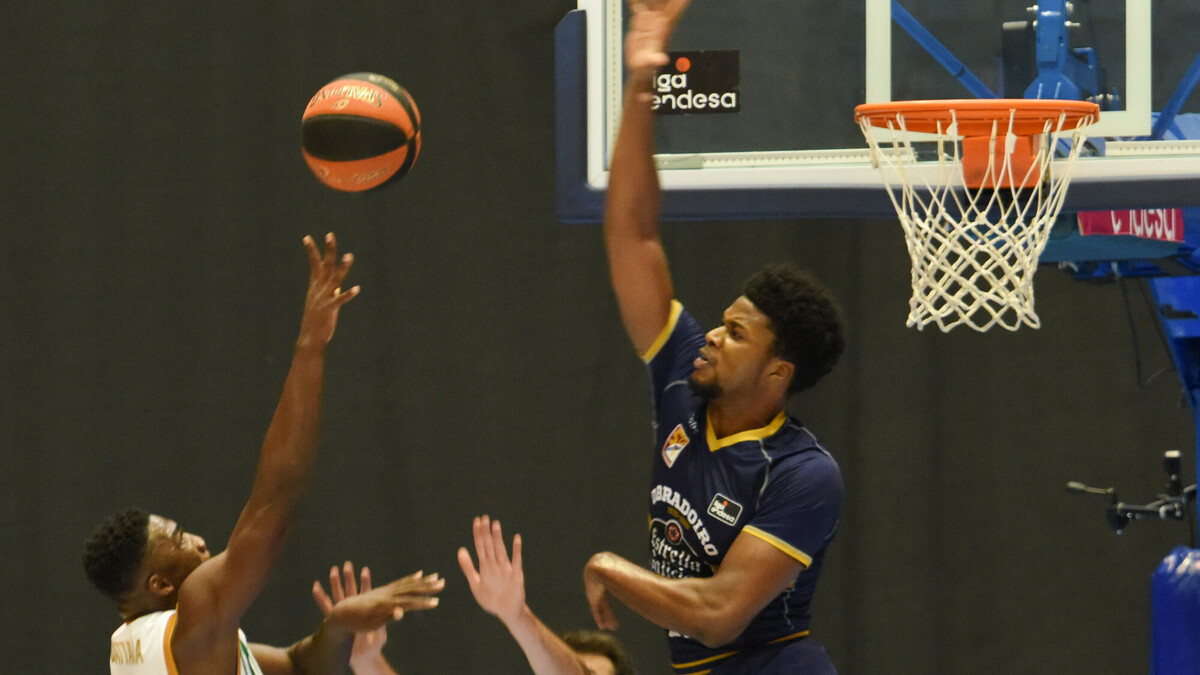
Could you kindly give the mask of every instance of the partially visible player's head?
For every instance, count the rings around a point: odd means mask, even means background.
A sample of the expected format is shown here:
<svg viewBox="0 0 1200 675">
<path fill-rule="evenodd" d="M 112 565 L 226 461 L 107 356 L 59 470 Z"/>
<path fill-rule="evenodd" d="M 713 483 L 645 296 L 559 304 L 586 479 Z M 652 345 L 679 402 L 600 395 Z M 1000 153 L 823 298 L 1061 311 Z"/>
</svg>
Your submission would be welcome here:
<svg viewBox="0 0 1200 675">
<path fill-rule="evenodd" d="M 748 279 L 743 288 L 743 296 L 769 319 L 775 338 L 773 349 L 774 355 L 793 364 L 795 368 L 787 393 L 790 395 L 809 388 L 832 370 L 845 346 L 841 314 L 827 289 L 810 274 L 791 265 L 775 265 L 764 268 Z"/>
<path fill-rule="evenodd" d="M 565 643 L 575 651 L 594 675 L 633 675 L 633 670 L 630 658 L 618 640 L 609 633 L 591 630 L 581 630 L 566 633 L 561 636 Z"/>
<path fill-rule="evenodd" d="M 149 537 L 149 513 L 136 508 L 113 514 L 98 525 L 85 542 L 83 561 L 86 576 L 93 585 L 105 595 L 117 601 L 127 596 L 135 585 Z"/>
<path fill-rule="evenodd" d="M 137 508 L 114 513 L 97 526 L 85 542 L 83 562 L 86 575 L 98 590 L 117 603 L 122 611 L 141 612 L 173 606 L 180 586 L 186 577 L 211 555 L 201 537 L 184 531 L 173 521 Z"/>
</svg>

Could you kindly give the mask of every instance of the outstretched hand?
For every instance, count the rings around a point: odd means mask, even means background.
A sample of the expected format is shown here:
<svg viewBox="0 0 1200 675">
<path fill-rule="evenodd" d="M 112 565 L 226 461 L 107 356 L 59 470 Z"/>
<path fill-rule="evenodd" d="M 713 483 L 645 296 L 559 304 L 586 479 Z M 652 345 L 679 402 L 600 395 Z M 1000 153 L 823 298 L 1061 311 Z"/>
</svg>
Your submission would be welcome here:
<svg viewBox="0 0 1200 675">
<path fill-rule="evenodd" d="M 337 599 L 339 584 L 335 583 L 336 567 L 330 574 L 333 598 L 327 597 L 318 582 L 314 584 L 313 593 L 318 604 L 327 615 L 327 620 L 335 623 L 347 631 L 358 633 L 374 631 L 384 626 L 388 620 L 399 620 L 408 611 L 432 609 L 438 605 L 437 593 L 444 588 L 445 581 L 436 574 L 425 575 L 420 571 L 393 581 L 386 585 L 371 589 L 365 587 L 358 592 L 347 592 L 353 590 L 353 567 L 348 561 L 343 569 L 343 577 L 351 581 L 343 587 L 341 599 Z M 364 569 L 364 581 L 368 586 L 370 582 L 369 573 Z"/>
<path fill-rule="evenodd" d="M 325 236 L 325 250 L 323 256 L 311 236 L 305 236 L 303 242 L 307 250 L 309 260 L 310 276 L 298 345 L 321 348 L 330 340 L 335 330 L 340 307 L 353 298 L 361 291 L 357 285 L 343 292 L 341 286 L 353 263 L 353 255 L 348 253 L 338 258 L 336 239 L 331 232 Z"/>
<path fill-rule="evenodd" d="M 369 568 L 365 566 L 361 568 L 361 584 L 356 581 L 353 564 L 346 560 L 340 573 L 336 565 L 329 570 L 330 592 L 326 592 L 320 581 L 314 581 L 312 592 L 314 599 L 324 615 L 330 615 L 335 605 L 347 598 L 371 591 L 372 586 Z M 350 658 L 351 663 L 374 658 L 380 654 L 387 640 L 386 623 L 375 629 L 356 633 Z"/>
<path fill-rule="evenodd" d="M 473 533 L 479 566 L 477 571 L 466 547 L 458 549 L 458 560 L 473 595 L 482 609 L 496 616 L 507 625 L 517 618 L 525 606 L 525 590 L 522 559 L 522 543 L 520 533 L 513 537 L 513 553 L 510 561 L 499 521 L 492 521 L 485 515 L 473 519 Z"/>
<path fill-rule="evenodd" d="M 675 26 L 691 0 L 629 0 L 630 17 L 629 26 L 624 45 L 626 70 L 632 75 L 651 75 L 655 69 L 667 64 L 669 60 L 666 50 Z"/>
</svg>

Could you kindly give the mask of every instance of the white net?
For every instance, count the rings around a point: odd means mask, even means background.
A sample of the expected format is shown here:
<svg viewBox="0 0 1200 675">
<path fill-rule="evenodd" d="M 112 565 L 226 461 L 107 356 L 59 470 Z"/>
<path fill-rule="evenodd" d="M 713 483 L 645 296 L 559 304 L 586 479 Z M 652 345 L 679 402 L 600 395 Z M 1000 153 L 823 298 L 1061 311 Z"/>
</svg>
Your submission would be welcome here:
<svg viewBox="0 0 1200 675">
<path fill-rule="evenodd" d="M 945 332 L 962 324 L 982 332 L 998 325 L 1013 332 L 1023 324 L 1035 328 L 1041 325 L 1034 308 L 1033 276 L 1067 189 L 1072 166 L 1079 154 L 1089 117 L 1074 128 L 1064 128 L 1065 115 L 1046 120 L 1041 134 L 1032 139 L 1033 162 L 1025 169 L 1019 153 L 1013 162 L 1015 147 L 1024 140 L 1013 133 L 1013 116 L 992 122 L 988 158 L 981 187 L 969 187 L 964 176 L 956 113 L 952 109 L 946 129 L 939 122 L 937 132 L 915 137 L 906 130 L 903 114 L 894 114 L 886 123 L 863 116 L 859 121 L 903 227 L 912 264 L 912 294 L 907 325 L 921 329 L 932 323 Z M 1057 157 L 1055 170 L 1051 172 L 1051 159 Z"/>
</svg>

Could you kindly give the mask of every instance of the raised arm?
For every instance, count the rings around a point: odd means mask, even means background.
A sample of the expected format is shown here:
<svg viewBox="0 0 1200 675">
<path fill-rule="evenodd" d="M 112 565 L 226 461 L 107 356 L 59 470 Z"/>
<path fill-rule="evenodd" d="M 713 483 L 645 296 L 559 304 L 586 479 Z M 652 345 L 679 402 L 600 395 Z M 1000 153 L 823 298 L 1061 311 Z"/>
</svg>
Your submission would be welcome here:
<svg viewBox="0 0 1200 675">
<path fill-rule="evenodd" d="M 500 619 L 508 629 L 523 651 L 535 675 L 588 675 L 589 671 L 573 650 L 535 615 L 525 602 L 521 536 L 514 535 L 512 560 L 508 555 L 499 521 L 491 521 L 487 515 L 473 519 L 473 531 L 476 554 L 480 565 L 477 571 L 466 548 L 459 548 L 458 560 L 474 596 L 481 608 Z"/>
<path fill-rule="evenodd" d="M 199 566 L 180 587 L 178 619 L 172 643 L 177 659 L 193 666 L 189 672 L 213 672 L 231 655 L 236 656 L 236 631 L 241 617 L 262 589 L 292 525 L 298 503 L 308 485 L 316 455 L 326 345 L 333 335 L 341 306 L 359 294 L 359 286 L 343 291 L 341 287 L 354 259 L 348 254 L 338 258 L 335 236 L 327 234 L 323 255 L 309 236 L 303 240 L 308 253 L 310 276 L 299 335 L 280 399 L 262 445 L 252 492 L 233 530 L 225 550 Z"/>
<path fill-rule="evenodd" d="M 653 79 L 657 68 L 667 63 L 666 46 L 673 28 L 690 0 L 669 0 L 652 3 L 630 1 L 631 18 L 625 45 L 626 84 L 622 116 L 611 160 L 603 227 L 612 283 L 626 330 L 639 353 L 646 353 L 667 323 L 674 293 L 666 257 L 659 235 L 657 224 L 661 201 L 660 186 L 653 160 L 654 126 L 651 105 Z"/>
<path fill-rule="evenodd" d="M 612 631 L 618 627 L 608 599 L 609 594 L 652 623 L 695 639 L 707 646 L 714 647 L 729 643 L 738 637 L 762 609 L 791 583 L 804 568 L 803 564 L 767 542 L 743 531 L 735 540 L 714 576 L 706 578 L 669 579 L 656 574 L 612 553 L 597 553 L 587 564 L 584 575 L 586 593 L 598 627 Z"/>
</svg>

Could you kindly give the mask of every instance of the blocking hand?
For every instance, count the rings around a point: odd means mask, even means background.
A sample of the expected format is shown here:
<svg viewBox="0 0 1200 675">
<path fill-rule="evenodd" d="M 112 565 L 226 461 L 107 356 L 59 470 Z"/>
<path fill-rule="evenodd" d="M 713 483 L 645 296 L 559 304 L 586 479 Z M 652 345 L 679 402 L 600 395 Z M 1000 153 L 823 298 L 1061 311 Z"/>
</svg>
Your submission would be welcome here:
<svg viewBox="0 0 1200 675">
<path fill-rule="evenodd" d="M 485 515 L 474 519 L 473 527 L 476 555 L 480 564 L 477 571 L 466 547 L 458 549 L 458 560 L 474 597 L 482 609 L 496 616 L 507 625 L 517 617 L 525 606 L 525 590 L 522 559 L 522 542 L 519 534 L 515 535 L 513 541 L 513 553 L 510 561 L 499 521 L 492 521 Z"/>
</svg>

